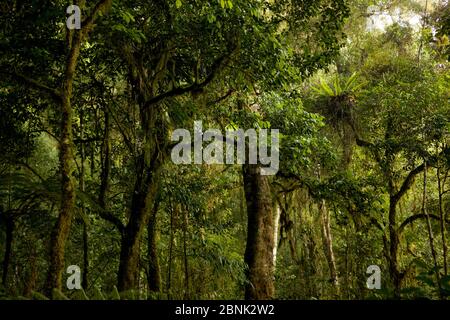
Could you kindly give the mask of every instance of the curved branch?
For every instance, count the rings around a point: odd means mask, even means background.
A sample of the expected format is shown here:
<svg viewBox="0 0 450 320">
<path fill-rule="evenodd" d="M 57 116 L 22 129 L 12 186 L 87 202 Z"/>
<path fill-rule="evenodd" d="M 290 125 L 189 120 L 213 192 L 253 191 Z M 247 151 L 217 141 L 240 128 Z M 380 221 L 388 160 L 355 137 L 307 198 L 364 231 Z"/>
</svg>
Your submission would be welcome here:
<svg viewBox="0 0 450 320">
<path fill-rule="evenodd" d="M 111 213 L 110 212 L 101 210 L 99 214 L 100 217 L 106 221 L 107 221 L 113 224 L 118 230 L 121 234 L 123 234 L 125 229 L 125 227 L 121 220 L 115 216 Z"/>
<path fill-rule="evenodd" d="M 213 81 L 216 75 L 223 66 L 227 64 L 235 49 L 231 51 L 231 53 L 223 56 L 216 60 L 212 66 L 212 70 L 208 76 L 200 83 L 195 83 L 188 86 L 177 88 L 171 90 L 156 96 L 146 101 L 144 108 L 147 108 L 167 98 L 172 97 L 178 96 L 182 95 L 186 93 L 199 91 L 206 87 L 209 83 Z"/>
<path fill-rule="evenodd" d="M 416 176 L 422 172 L 425 168 L 425 163 L 423 163 L 423 164 L 417 167 L 408 174 L 408 175 L 403 182 L 403 183 L 400 189 L 394 196 L 394 201 L 396 201 L 396 202 L 401 199 L 404 194 L 410 189 L 414 181 Z"/>
<path fill-rule="evenodd" d="M 398 229 L 398 234 L 400 235 L 404 230 L 407 226 L 411 224 L 417 220 L 422 219 L 426 219 L 428 215 L 424 214 L 417 214 L 407 218 L 400 226 Z M 432 214 L 428 214 L 429 218 L 439 221 L 441 220 L 439 216 Z M 450 222 L 450 220 L 446 219 L 446 222 Z"/>
</svg>

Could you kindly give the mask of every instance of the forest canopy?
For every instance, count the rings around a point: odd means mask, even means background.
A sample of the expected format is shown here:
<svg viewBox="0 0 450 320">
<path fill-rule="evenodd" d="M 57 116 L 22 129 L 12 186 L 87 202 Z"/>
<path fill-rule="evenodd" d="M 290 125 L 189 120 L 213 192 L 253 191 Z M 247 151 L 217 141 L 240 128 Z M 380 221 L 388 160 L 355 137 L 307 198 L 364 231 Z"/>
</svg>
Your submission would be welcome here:
<svg viewBox="0 0 450 320">
<path fill-rule="evenodd" d="M 148 299 L 155 300 L 242 299 L 253 300 L 356 299 L 448 299 L 450 292 L 448 245 L 450 226 L 450 9 L 448 1 L 372 0 L 73 0 L 1 1 L 0 6 L 0 254 L 1 268 L 0 299 Z"/>
</svg>

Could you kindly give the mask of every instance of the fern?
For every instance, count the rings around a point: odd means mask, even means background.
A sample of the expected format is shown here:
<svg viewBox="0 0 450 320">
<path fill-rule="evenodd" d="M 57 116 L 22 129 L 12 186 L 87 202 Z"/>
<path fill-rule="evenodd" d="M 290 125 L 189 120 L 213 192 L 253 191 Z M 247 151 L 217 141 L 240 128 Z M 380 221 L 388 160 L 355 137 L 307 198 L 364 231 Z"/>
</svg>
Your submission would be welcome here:
<svg viewBox="0 0 450 320">
<path fill-rule="evenodd" d="M 341 77 L 337 76 L 333 79 L 332 87 L 321 77 L 319 84 L 310 88 L 320 96 L 332 97 L 336 97 L 351 94 L 357 92 L 366 84 L 362 82 L 360 83 L 357 82 L 358 78 L 358 75 L 355 71 L 349 78 L 345 79 L 341 79 Z"/>
</svg>

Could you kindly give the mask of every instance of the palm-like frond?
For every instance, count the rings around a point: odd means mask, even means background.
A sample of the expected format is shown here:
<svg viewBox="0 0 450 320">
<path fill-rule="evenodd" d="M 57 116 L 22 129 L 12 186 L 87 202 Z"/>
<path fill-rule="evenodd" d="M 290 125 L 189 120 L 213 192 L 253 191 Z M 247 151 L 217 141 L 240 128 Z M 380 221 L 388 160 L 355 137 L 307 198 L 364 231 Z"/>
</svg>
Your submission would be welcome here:
<svg viewBox="0 0 450 320">
<path fill-rule="evenodd" d="M 365 84 L 362 82 L 358 83 L 358 75 L 356 72 L 346 79 L 344 79 L 338 76 L 334 77 L 331 87 L 322 77 L 318 85 L 310 87 L 312 90 L 320 96 L 335 97 L 352 94 L 356 92 L 362 88 Z"/>
</svg>

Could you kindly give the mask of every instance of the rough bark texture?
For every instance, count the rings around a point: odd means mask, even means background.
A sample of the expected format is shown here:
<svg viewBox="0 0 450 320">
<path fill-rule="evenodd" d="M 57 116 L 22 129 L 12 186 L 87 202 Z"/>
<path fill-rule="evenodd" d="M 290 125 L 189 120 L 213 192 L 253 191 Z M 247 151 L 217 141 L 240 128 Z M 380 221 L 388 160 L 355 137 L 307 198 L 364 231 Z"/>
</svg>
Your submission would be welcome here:
<svg viewBox="0 0 450 320">
<path fill-rule="evenodd" d="M 53 288 L 61 289 L 62 285 L 62 275 L 64 267 L 64 256 L 66 243 L 69 233 L 75 205 L 75 194 L 73 178 L 74 164 L 72 127 L 72 105 L 71 101 L 76 67 L 83 39 L 91 30 L 98 15 L 106 10 L 111 4 L 113 0 L 100 0 L 96 4 L 91 13 L 82 23 L 82 29 L 67 32 L 67 42 L 69 49 L 65 66 L 65 71 L 64 78 L 60 92 L 61 108 L 61 131 L 59 155 L 60 159 L 61 187 L 61 203 L 58 218 L 51 237 L 49 266 L 46 283 L 46 294 L 50 297 Z"/>
<path fill-rule="evenodd" d="M 146 227 L 149 221 L 149 215 L 154 206 L 159 185 L 159 174 L 163 161 L 163 156 L 157 151 L 153 157 L 150 166 L 144 166 L 143 174 L 138 178 L 135 184 L 132 200 L 129 221 L 124 231 L 122 238 L 119 269 L 118 276 L 118 287 L 119 291 L 124 291 L 132 289 L 136 287 L 136 278 L 139 256 L 139 244 Z"/>
<path fill-rule="evenodd" d="M 139 113 L 143 134 L 139 137 L 140 143 L 138 154 L 135 159 L 135 168 L 136 178 L 130 209 L 128 222 L 122 235 L 120 261 L 118 275 L 118 289 L 124 291 L 136 288 L 136 274 L 138 273 L 139 245 L 150 218 L 150 214 L 155 204 L 159 183 L 160 170 L 168 155 L 167 145 L 168 141 L 167 122 L 163 111 L 157 102 L 149 103 L 153 96 L 153 88 L 148 87 L 149 80 L 145 68 L 140 60 L 135 57 L 129 50 L 125 50 L 124 55 L 132 71 L 129 79 L 139 106 Z"/>
<path fill-rule="evenodd" d="M 149 222 L 150 214 L 154 208 L 159 186 L 160 175 L 160 171 L 165 160 L 168 155 L 167 142 L 167 130 L 164 117 L 160 109 L 156 106 L 147 110 L 141 106 L 140 114 L 141 116 L 142 126 L 145 130 L 143 141 L 143 147 L 141 155 L 137 160 L 136 165 L 137 178 L 135 183 L 128 223 L 123 232 L 118 277 L 118 290 L 124 291 L 136 288 L 136 275 L 138 274 L 139 244 L 146 228 Z"/>
<path fill-rule="evenodd" d="M 247 284 L 245 290 L 245 299 L 256 299 L 261 300 L 274 298 L 275 291 L 274 282 L 274 268 L 273 261 L 274 239 L 274 218 L 272 210 L 272 203 L 270 187 L 268 177 L 260 175 L 260 168 L 254 165 L 245 165 L 243 169 L 244 187 L 247 206 L 248 224 L 247 242 L 245 254 L 245 261 L 248 266 L 247 275 Z"/>
<path fill-rule="evenodd" d="M 67 59 L 65 77 L 62 90 L 61 117 L 60 159 L 61 184 L 62 189 L 60 210 L 56 224 L 52 234 L 50 249 L 50 263 L 48 271 L 46 287 L 46 293 L 50 296 L 53 288 L 61 289 L 62 283 L 62 274 L 64 267 L 64 254 L 66 241 L 68 237 L 73 215 L 75 204 L 75 193 L 73 179 L 74 164 L 73 151 L 72 118 L 72 107 L 71 100 L 73 89 L 73 83 L 76 65 L 80 50 L 81 42 L 81 32 L 76 32 L 73 40 L 71 49 Z"/>
</svg>

